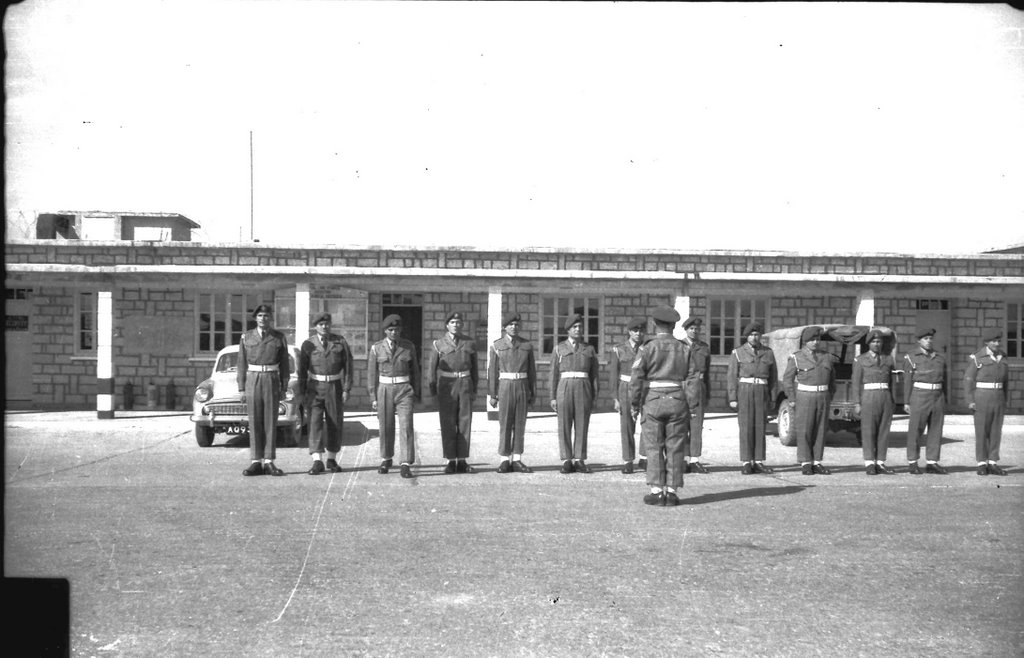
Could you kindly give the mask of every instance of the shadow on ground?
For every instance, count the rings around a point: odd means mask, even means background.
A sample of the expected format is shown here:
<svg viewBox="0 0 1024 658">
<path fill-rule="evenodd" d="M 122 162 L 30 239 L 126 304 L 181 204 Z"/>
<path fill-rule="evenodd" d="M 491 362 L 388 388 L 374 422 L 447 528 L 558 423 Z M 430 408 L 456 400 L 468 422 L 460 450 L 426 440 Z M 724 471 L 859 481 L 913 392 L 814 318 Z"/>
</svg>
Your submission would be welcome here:
<svg viewBox="0 0 1024 658">
<path fill-rule="evenodd" d="M 681 498 L 681 505 L 696 505 L 716 503 L 731 500 L 785 495 L 798 493 L 808 488 L 804 486 L 786 486 L 784 487 L 758 487 L 740 490 L 709 493 L 692 498 Z"/>
</svg>

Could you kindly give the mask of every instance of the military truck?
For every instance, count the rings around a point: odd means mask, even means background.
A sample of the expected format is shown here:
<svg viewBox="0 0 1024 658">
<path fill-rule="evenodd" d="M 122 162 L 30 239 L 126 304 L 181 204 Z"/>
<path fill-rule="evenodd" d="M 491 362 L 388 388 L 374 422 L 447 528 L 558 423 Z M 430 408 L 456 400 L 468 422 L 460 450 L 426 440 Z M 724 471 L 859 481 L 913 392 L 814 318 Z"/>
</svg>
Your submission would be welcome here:
<svg viewBox="0 0 1024 658">
<path fill-rule="evenodd" d="M 763 335 L 762 342 L 773 350 L 777 366 L 779 380 L 774 405 L 776 434 L 783 446 L 796 446 L 796 438 L 794 420 L 784 388 L 783 377 L 789 356 L 800 349 L 800 339 L 803 331 L 809 326 L 817 326 L 823 329 L 818 349 L 833 354 L 837 359 L 835 368 L 836 390 L 830 405 L 827 431 L 834 433 L 844 431 L 854 432 L 859 445 L 861 441 L 860 420 L 855 414 L 855 404 L 852 400 L 851 385 L 854 358 L 869 349 L 865 341 L 868 332 L 875 328 L 883 334 L 883 352 L 893 355 L 897 369 L 902 364 L 896 353 L 897 339 L 896 333 L 888 327 L 859 325 L 821 324 L 778 329 Z M 897 370 L 890 385 L 897 406 L 903 403 L 903 372 Z"/>
</svg>

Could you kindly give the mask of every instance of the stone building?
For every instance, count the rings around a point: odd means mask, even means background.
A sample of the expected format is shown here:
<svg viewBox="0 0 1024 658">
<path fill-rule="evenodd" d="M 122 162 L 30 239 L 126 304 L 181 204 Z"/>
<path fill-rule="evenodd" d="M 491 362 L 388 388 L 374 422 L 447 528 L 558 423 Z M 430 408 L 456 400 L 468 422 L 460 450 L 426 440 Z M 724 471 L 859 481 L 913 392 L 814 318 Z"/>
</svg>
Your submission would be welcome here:
<svg viewBox="0 0 1024 658">
<path fill-rule="evenodd" d="M 188 233 L 197 224 L 180 215 L 164 213 L 61 213 L 40 214 L 35 238 L 12 238 L 5 245 L 7 407 L 96 409 L 104 417 L 124 405 L 125 383 L 132 383 L 134 406 L 144 406 L 155 390 L 161 407 L 190 408 L 194 385 L 208 376 L 218 348 L 234 342 L 251 321 L 251 310 L 260 303 L 274 304 L 276 326 L 298 343 L 309 334 L 310 317 L 324 310 L 335 314 L 335 331 L 348 337 L 358 362 L 350 408 L 369 409 L 364 360 L 369 344 L 381 337 L 380 320 L 391 312 L 404 316 L 407 336 L 424 351 L 443 330 L 447 311 L 458 308 L 469 318 L 464 331 L 476 338 L 484 370 L 487 344 L 499 336 L 501 315 L 512 308 L 523 316 L 525 335 L 537 346 L 540 387 L 536 408 L 547 409 L 546 373 L 553 344 L 564 337 L 562 322 L 569 312 L 585 316 L 585 339 L 596 345 L 604 363 L 613 344 L 623 339 L 627 320 L 663 303 L 704 319 L 704 338 L 713 346 L 712 409 L 724 410 L 727 360 L 745 323 L 759 319 L 768 329 L 815 323 L 886 325 L 898 332 L 900 354 L 914 345 L 913 332 L 920 326 L 936 327 L 939 347 L 951 358 L 954 383 L 985 329 L 1002 327 L 1011 366 L 1011 411 L 1024 413 L 1024 254 L 1017 252 L 961 256 L 883 253 L 837 254 L 737 251 L 606 250 L 346 247 L 338 246 L 191 243 Z M 610 393 L 603 377 L 598 410 L 612 409 Z M 965 409 L 958 383 L 951 392 L 953 410 Z"/>
</svg>

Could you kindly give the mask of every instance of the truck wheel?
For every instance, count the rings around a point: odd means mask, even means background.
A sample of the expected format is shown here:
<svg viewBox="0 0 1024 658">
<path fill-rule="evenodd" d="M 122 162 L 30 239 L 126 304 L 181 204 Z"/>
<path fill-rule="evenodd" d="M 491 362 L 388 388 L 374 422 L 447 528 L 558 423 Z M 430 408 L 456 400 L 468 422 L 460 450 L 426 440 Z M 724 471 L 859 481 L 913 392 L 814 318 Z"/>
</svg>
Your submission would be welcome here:
<svg viewBox="0 0 1024 658">
<path fill-rule="evenodd" d="M 780 404 L 777 416 L 777 431 L 780 442 L 783 446 L 790 447 L 796 446 L 797 443 L 795 430 L 794 415 L 788 401 L 783 400 Z"/>
<path fill-rule="evenodd" d="M 197 425 L 195 427 L 195 435 L 197 443 L 200 447 L 206 448 L 212 445 L 214 438 L 214 428 Z"/>
<path fill-rule="evenodd" d="M 293 447 L 296 445 L 295 432 L 294 428 L 290 426 L 279 426 L 277 429 L 277 443 L 282 447 Z"/>
</svg>

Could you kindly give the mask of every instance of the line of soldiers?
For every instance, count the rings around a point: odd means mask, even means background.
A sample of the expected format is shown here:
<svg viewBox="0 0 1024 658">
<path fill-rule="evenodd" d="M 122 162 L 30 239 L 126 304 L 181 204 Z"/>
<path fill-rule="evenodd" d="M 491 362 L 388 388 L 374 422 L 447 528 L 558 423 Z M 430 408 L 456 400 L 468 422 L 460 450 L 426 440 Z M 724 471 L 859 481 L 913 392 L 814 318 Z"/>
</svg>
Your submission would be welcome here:
<svg viewBox="0 0 1024 658">
<path fill-rule="evenodd" d="M 708 473 L 701 459 L 703 419 L 710 392 L 710 347 L 700 339 L 702 319 L 690 316 L 683 324 L 685 338 L 676 340 L 672 332 L 681 318 L 675 309 L 663 305 L 651 313 L 656 336 L 645 337 L 646 318 L 633 318 L 626 326 L 628 338 L 612 348 L 608 364 L 615 409 L 620 415 L 622 473 L 631 474 L 639 454 L 638 469 L 647 471 L 647 505 L 675 506 L 684 473 Z M 382 321 L 384 338 L 371 346 L 368 356 L 368 389 L 380 426 L 380 475 L 393 468 L 397 418 L 400 476 L 412 479 L 415 460 L 414 403 L 421 398 L 419 365 L 414 344 L 402 337 L 402 317 L 392 314 Z M 310 411 L 310 474 L 342 471 L 336 459 L 341 446 L 343 408 L 352 387 L 352 352 L 344 338 L 330 332 L 331 316 L 325 312 L 314 320 L 315 334 L 302 343 L 297 370 L 300 391 Z M 469 461 L 473 403 L 479 386 L 477 353 L 473 339 L 461 333 L 464 319 L 460 312 L 448 313 L 445 334 L 433 341 L 426 367 L 426 382 L 437 399 L 446 474 L 475 472 Z M 550 407 L 557 415 L 561 473 L 592 473 L 586 462 L 589 421 L 598 390 L 599 361 L 595 348 L 583 340 L 583 317 L 575 313 L 564 322 L 567 339 L 554 346 L 549 373 Z M 289 372 L 285 336 L 269 326 L 270 308 L 263 304 L 254 311 L 258 326 L 240 339 L 238 383 L 249 408 L 252 462 L 245 475 L 283 474 L 273 463 L 277 401 L 283 399 Z M 489 347 L 487 386 L 489 405 L 499 410 L 499 473 L 533 472 L 523 461 L 527 412 L 535 400 L 537 372 L 533 345 L 521 337 L 521 316 L 511 311 L 502 317 L 503 335 Z M 742 330 L 742 344 L 731 353 L 726 381 L 729 406 L 737 411 L 742 474 L 772 473 L 765 463 L 767 420 L 775 398 L 777 368 L 773 351 L 761 343 L 764 327 L 753 322 Z M 822 462 L 829 407 L 835 388 L 835 356 L 818 349 L 822 328 L 809 326 L 802 334 L 800 349 L 788 357 L 782 383 L 794 418 L 802 474 L 831 474 Z M 947 387 L 945 358 L 932 348 L 934 329 L 917 333 L 918 348 L 905 356 L 907 410 L 910 415 L 907 448 L 909 473 L 920 474 L 920 448 L 926 446 L 926 473 L 946 474 L 939 462 Z M 852 394 L 861 423 L 866 474 L 894 474 L 885 462 L 894 403 L 891 387 L 896 368 L 893 356 L 883 353 L 883 333 L 873 329 L 865 338 L 869 349 L 854 360 Z M 965 394 L 975 417 L 978 475 L 1006 475 L 997 464 L 1009 373 L 1001 347 L 1001 331 L 984 335 L 986 347 L 971 356 L 963 377 Z M 634 437 L 639 418 L 642 430 L 638 447 Z"/>
</svg>

